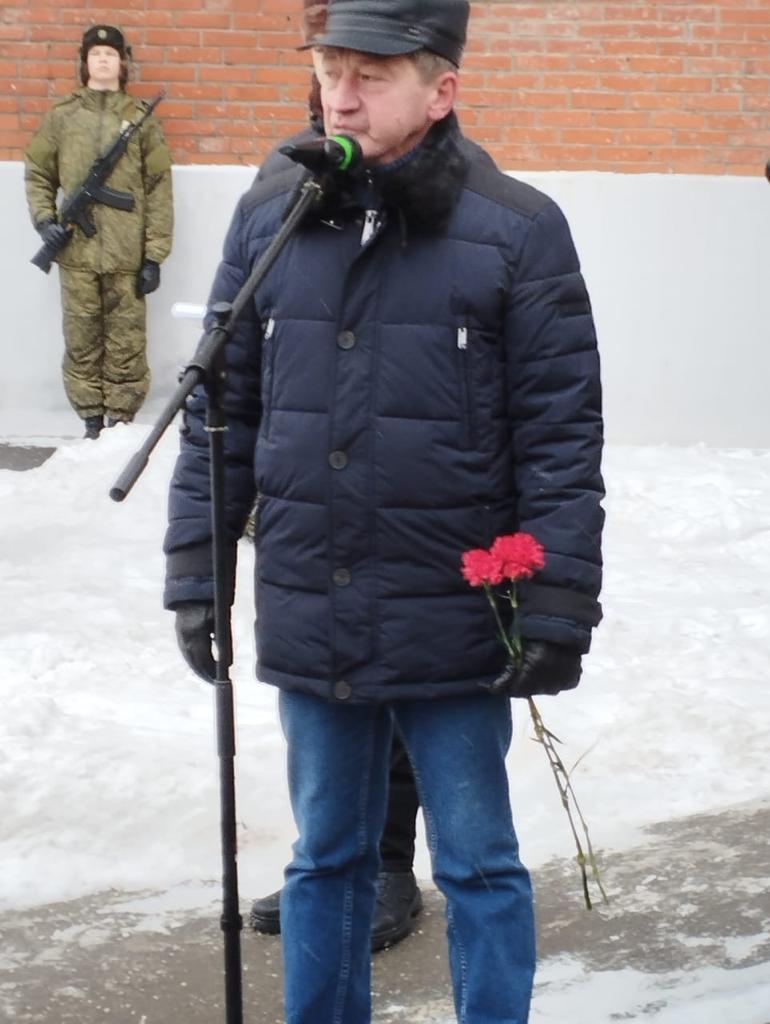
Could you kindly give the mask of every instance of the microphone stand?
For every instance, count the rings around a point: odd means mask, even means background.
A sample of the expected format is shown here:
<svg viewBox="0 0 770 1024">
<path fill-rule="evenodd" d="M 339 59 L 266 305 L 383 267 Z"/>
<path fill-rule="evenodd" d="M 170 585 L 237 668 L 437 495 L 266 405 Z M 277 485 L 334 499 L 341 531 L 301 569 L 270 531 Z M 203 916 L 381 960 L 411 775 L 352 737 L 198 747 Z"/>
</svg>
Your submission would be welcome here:
<svg viewBox="0 0 770 1024">
<path fill-rule="evenodd" d="M 231 591 L 224 533 L 224 433 L 227 429 L 226 418 L 222 405 L 222 389 L 226 375 L 224 349 L 237 321 L 290 237 L 301 223 L 309 209 L 320 203 L 324 196 L 325 178 L 320 172 L 322 146 L 313 146 L 310 158 L 298 147 L 285 154 L 301 163 L 311 164 L 320 171 L 302 184 L 298 197 L 278 232 L 231 303 L 218 303 L 211 307 L 214 323 L 203 335 L 174 392 L 142 446 L 129 461 L 109 493 L 112 499 L 119 502 L 125 499 L 148 463 L 149 456 L 193 389 L 202 381 L 208 401 L 206 428 L 209 436 L 211 511 L 213 554 L 216 659 L 215 692 L 217 748 L 219 761 L 223 903 L 220 923 L 224 936 L 224 960 L 226 1024 L 243 1024 L 240 932 L 243 924 L 239 909 L 234 771 L 235 739 L 233 690 L 229 672 L 232 661 L 232 635 L 228 597 Z M 345 165 L 338 159 L 337 168 L 346 170 L 352 158 L 348 152 Z M 327 145 L 340 145 L 342 136 L 326 141 Z"/>
</svg>

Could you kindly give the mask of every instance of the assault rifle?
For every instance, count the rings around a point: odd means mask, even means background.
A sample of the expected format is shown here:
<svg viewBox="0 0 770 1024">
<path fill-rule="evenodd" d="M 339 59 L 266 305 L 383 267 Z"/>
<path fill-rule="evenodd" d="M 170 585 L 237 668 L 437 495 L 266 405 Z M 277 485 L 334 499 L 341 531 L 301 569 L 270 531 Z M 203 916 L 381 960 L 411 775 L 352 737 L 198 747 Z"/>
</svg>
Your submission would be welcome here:
<svg viewBox="0 0 770 1024">
<path fill-rule="evenodd" d="M 71 229 L 59 243 L 43 245 L 30 261 L 36 266 L 48 274 L 56 253 L 70 240 L 72 226 L 77 225 L 88 238 L 96 235 L 96 228 L 88 213 L 90 205 L 96 202 L 125 211 L 132 211 L 134 207 L 134 197 L 128 193 L 109 188 L 104 184 L 125 152 L 132 137 L 139 129 L 165 95 L 163 91 L 148 104 L 146 110 L 136 122 L 128 123 L 103 154 L 96 159 L 83 182 L 63 204 L 59 212 L 59 223 Z"/>
</svg>

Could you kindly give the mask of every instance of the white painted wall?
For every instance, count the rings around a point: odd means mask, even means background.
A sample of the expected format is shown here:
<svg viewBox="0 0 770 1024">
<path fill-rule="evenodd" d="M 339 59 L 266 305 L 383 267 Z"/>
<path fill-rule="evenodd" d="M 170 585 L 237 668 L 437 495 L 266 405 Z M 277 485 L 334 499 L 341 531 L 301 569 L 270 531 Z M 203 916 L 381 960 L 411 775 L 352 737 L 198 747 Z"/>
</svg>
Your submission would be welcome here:
<svg viewBox="0 0 770 1024">
<path fill-rule="evenodd" d="M 607 437 L 611 442 L 688 444 L 700 441 L 719 446 L 770 447 L 770 278 L 767 253 L 770 242 L 770 188 L 764 178 L 745 178 L 550 172 L 519 175 L 555 198 L 569 218 L 594 305 L 603 361 Z M 0 334 L 0 437 L 76 436 L 80 426 L 64 399 L 59 373 L 62 348 L 57 270 L 46 277 L 28 262 L 40 243 L 27 218 L 21 162 L 0 163 L 0 272 L 3 324 Z M 177 369 L 194 350 L 201 328 L 194 322 L 171 319 L 173 301 L 205 302 L 234 204 L 253 179 L 255 167 L 181 167 L 173 169 L 177 228 L 173 253 L 163 268 L 161 289 L 149 298 L 149 350 L 154 384 L 140 420 L 151 421 L 175 383 Z"/>
</svg>

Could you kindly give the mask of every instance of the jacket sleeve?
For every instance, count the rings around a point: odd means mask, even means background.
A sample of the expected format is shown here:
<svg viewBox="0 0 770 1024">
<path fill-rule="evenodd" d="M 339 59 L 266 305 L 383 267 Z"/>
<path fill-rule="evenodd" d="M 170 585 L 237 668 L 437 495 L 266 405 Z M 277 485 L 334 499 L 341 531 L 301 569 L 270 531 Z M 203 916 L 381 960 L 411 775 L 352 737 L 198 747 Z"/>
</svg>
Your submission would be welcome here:
<svg viewBox="0 0 770 1024">
<path fill-rule="evenodd" d="M 506 332 L 515 484 L 518 497 L 518 529 L 533 534 L 545 548 L 546 563 L 534 580 L 520 583 L 521 635 L 564 644 L 585 652 L 589 649 L 591 628 L 600 622 L 601 548 L 603 483 L 600 469 L 603 438 L 599 360 L 591 306 L 567 222 L 558 206 L 550 201 L 532 220 L 518 260 L 509 297 Z"/>
<path fill-rule="evenodd" d="M 171 159 L 159 121 L 152 114 L 142 128 L 143 182 L 146 204 L 144 258 L 161 264 L 171 251 L 173 232 L 173 207 Z"/>
<path fill-rule="evenodd" d="M 206 402 L 203 387 L 197 387 L 189 397 L 180 436 L 180 450 L 171 481 L 169 499 L 169 522 L 164 544 L 167 561 L 167 571 L 164 606 L 171 609 L 180 601 L 212 601 L 214 594 L 210 508 L 208 435 L 205 430 Z M 256 496 L 253 466 L 254 449 L 261 411 L 260 388 L 261 329 L 250 301 L 225 346 L 227 374 L 222 401 L 227 420 L 225 436 L 225 502 L 226 540 L 234 570 L 236 548 Z M 240 205 L 231 224 L 225 243 L 224 257 L 217 272 L 208 303 L 232 301 L 247 278 L 250 269 L 244 254 L 242 213 Z"/>
<path fill-rule="evenodd" d="M 33 225 L 57 216 L 56 199 L 59 186 L 58 151 L 53 113 L 49 111 L 45 117 L 38 131 L 30 142 L 25 152 L 25 187 L 28 206 Z"/>
</svg>

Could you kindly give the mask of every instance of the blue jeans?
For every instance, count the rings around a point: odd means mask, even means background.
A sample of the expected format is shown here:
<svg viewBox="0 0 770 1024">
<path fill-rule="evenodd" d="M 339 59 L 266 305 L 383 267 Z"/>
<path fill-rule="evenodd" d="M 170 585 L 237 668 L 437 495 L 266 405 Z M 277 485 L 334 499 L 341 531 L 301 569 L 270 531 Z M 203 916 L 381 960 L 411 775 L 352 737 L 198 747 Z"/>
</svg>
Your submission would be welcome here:
<svg viewBox="0 0 770 1024">
<path fill-rule="evenodd" d="M 535 964 L 534 916 L 529 875 L 519 860 L 510 807 L 505 760 L 511 737 L 510 699 L 488 695 L 428 701 L 400 701 L 389 705 L 339 706 L 310 695 L 282 691 L 280 698 L 281 721 L 288 745 L 289 790 L 299 835 L 281 896 L 286 1024 L 369 1024 L 371 1017 L 369 940 L 379 862 L 378 845 L 386 811 L 388 761 L 393 723 L 397 722 L 413 766 L 426 825 L 435 883 L 445 896 L 450 966 L 458 1024 L 527 1024 Z"/>
</svg>

